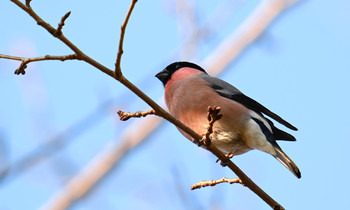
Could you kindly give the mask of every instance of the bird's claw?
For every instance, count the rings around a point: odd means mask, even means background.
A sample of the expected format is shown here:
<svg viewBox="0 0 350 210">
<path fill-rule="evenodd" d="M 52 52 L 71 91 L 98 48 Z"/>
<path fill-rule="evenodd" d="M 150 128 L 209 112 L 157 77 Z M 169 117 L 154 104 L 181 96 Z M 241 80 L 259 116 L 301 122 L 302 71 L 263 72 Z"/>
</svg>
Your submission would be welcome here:
<svg viewBox="0 0 350 210">
<path fill-rule="evenodd" d="M 224 167 L 228 165 L 228 161 L 234 156 L 232 153 L 227 153 L 229 154 L 225 154 L 225 157 L 228 159 L 226 159 L 222 161 L 221 160 L 221 165 Z M 220 161 L 219 157 L 216 161 L 216 163 Z"/>
</svg>

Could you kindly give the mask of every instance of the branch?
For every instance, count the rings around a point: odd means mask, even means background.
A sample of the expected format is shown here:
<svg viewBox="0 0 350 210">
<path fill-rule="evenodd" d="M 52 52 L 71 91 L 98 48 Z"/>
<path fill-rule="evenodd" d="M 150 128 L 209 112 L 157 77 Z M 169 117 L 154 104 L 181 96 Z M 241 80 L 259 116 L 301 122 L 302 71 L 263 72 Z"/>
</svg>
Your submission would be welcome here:
<svg viewBox="0 0 350 210">
<path fill-rule="evenodd" d="M 157 115 L 155 111 L 155 110 L 151 109 L 153 110 L 143 111 L 139 111 L 135 113 L 131 113 L 127 112 L 126 113 L 120 110 L 117 112 L 121 121 L 126 121 L 130 119 L 131 118 L 135 118 L 146 117 L 148 115 Z"/>
<path fill-rule="evenodd" d="M 16 69 L 14 73 L 18 75 L 21 74 L 25 75 L 25 70 L 27 66 L 28 63 L 33 62 L 49 60 L 58 60 L 62 61 L 71 60 L 78 60 L 78 58 L 76 54 L 72 54 L 68 55 L 60 56 L 47 55 L 40 57 L 36 57 L 30 58 L 14 56 L 0 54 L 0 58 L 3 58 L 13 60 L 22 61 L 22 62 L 19 67 L 19 68 Z"/>
<path fill-rule="evenodd" d="M 126 27 L 128 23 L 130 17 L 135 5 L 137 2 L 137 0 L 132 0 L 132 2 L 129 9 L 123 24 L 122 23 L 121 29 L 121 33 L 119 43 L 119 45 L 117 57 L 115 65 L 115 72 L 116 76 L 121 75 L 121 59 L 123 52 L 123 44 L 125 32 Z"/>
<path fill-rule="evenodd" d="M 191 186 L 191 190 L 200 189 L 201 187 L 214 186 L 217 184 L 226 182 L 231 184 L 236 183 L 238 183 L 243 184 L 241 180 L 239 178 L 231 179 L 230 179 L 223 177 L 223 178 L 218 180 L 214 180 L 202 181 Z"/>
<path fill-rule="evenodd" d="M 69 48 L 73 50 L 79 59 L 84 61 L 90 64 L 103 72 L 116 79 L 132 91 L 149 105 L 156 111 L 158 115 L 164 118 L 182 130 L 187 133 L 193 138 L 193 142 L 197 144 L 201 141 L 201 136 L 200 136 L 180 122 L 162 108 L 122 75 L 121 71 L 117 74 L 113 71 L 89 57 L 85 54 L 71 42 L 61 33 L 61 34 L 56 37 L 66 44 Z M 273 208 L 280 205 L 275 201 L 267 194 L 263 191 L 234 164 L 222 153 L 212 144 L 207 145 L 207 149 L 217 156 L 220 160 L 225 161 L 227 160 L 227 166 L 240 177 L 243 183 L 260 197 Z M 27 6 L 22 3 L 18 0 L 10 0 L 20 7 L 29 14 L 32 18 L 36 20 L 37 24 L 45 28 L 49 32 L 53 35 L 53 34 L 57 30 L 44 21 L 33 11 L 29 5 L 29 1 L 27 1 Z M 120 66 L 120 61 L 122 50 L 118 54 L 116 67 Z M 123 44 L 124 32 L 122 32 L 120 39 L 120 43 Z M 282 5 L 281 0 L 276 0 L 273 2 L 278 2 L 279 5 Z M 136 0 L 132 0 L 132 7 L 136 3 Z M 132 8 L 128 10 L 130 14 L 131 14 Z M 119 49 L 123 49 L 120 44 Z M 128 18 L 127 16 L 126 23 L 127 23 Z M 280 12 L 283 9 L 279 9 Z"/>
</svg>

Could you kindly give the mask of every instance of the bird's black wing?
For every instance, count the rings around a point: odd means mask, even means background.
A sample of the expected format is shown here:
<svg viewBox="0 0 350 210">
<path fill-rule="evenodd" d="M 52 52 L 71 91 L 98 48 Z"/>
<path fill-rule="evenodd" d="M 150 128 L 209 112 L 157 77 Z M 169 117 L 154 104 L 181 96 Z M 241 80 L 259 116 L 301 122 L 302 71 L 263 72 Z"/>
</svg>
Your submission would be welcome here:
<svg viewBox="0 0 350 210">
<path fill-rule="evenodd" d="M 298 129 L 283 119 L 279 116 L 268 109 L 253 99 L 245 95 L 240 91 L 236 88 L 230 84 L 220 79 L 207 75 L 203 75 L 202 78 L 209 83 L 210 83 L 212 88 L 220 95 L 226 98 L 228 98 L 235 101 L 252 110 L 258 113 L 263 113 L 280 123 L 293 130 L 297 130 Z"/>
</svg>

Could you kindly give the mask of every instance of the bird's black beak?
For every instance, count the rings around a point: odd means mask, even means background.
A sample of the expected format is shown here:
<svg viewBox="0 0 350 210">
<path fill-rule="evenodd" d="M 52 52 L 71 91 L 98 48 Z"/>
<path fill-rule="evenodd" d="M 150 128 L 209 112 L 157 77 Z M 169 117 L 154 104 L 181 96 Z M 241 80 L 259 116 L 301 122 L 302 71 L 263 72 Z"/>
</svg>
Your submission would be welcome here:
<svg viewBox="0 0 350 210">
<path fill-rule="evenodd" d="M 165 85 L 166 83 L 169 79 L 169 73 L 165 70 L 162 71 L 155 75 L 155 77 L 156 77 Z"/>
</svg>

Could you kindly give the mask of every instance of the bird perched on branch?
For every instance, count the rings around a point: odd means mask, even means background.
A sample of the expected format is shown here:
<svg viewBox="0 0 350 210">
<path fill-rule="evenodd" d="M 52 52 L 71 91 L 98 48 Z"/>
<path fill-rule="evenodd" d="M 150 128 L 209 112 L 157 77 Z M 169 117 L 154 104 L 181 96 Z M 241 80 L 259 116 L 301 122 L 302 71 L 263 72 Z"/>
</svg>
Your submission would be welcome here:
<svg viewBox="0 0 350 210">
<path fill-rule="evenodd" d="M 298 129 L 256 101 L 245 95 L 235 87 L 220 79 L 208 75 L 203 68 L 193 63 L 187 62 L 176 62 L 167 66 L 163 71 L 159 72 L 156 76 L 163 84 L 165 89 L 165 100 L 170 113 L 179 120 L 198 134 L 203 135 L 206 131 L 208 125 L 207 116 L 208 106 L 214 106 L 221 107 L 222 118 L 214 123 L 213 132 L 210 136 L 213 144 L 226 155 L 239 155 L 254 149 L 263 151 L 272 155 L 292 172 L 296 177 L 300 178 L 301 174 L 295 163 L 282 151 L 281 147 L 277 144 L 276 140 L 296 141 L 294 136 L 275 127 L 272 121 L 265 117 L 265 115 L 273 119 L 287 127 L 295 131 Z M 188 134 L 179 129 L 182 134 L 187 138 L 193 140 Z"/>
</svg>

